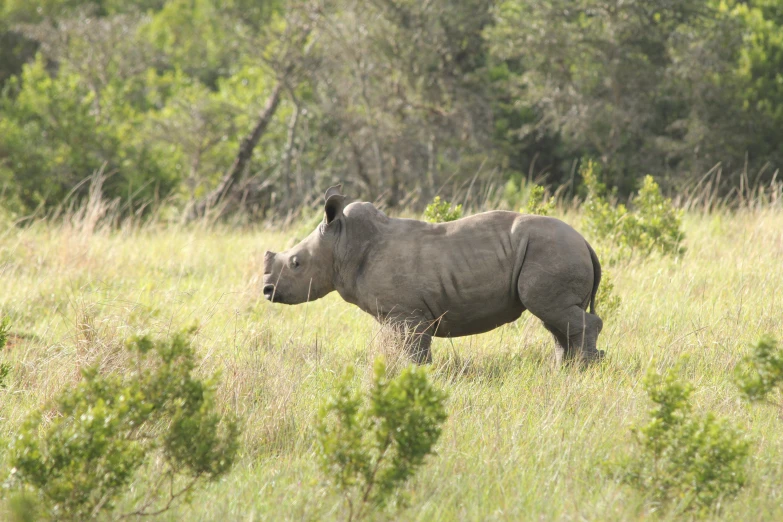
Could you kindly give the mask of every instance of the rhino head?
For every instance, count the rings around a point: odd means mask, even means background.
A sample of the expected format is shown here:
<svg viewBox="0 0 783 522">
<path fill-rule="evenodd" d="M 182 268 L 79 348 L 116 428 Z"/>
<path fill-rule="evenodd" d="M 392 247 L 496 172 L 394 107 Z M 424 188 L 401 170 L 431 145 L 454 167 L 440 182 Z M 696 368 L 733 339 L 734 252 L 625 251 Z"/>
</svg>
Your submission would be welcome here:
<svg viewBox="0 0 783 522">
<path fill-rule="evenodd" d="M 333 280 L 336 247 L 344 222 L 343 210 L 345 205 L 345 197 L 340 193 L 341 184 L 328 188 L 325 194 L 324 217 L 319 226 L 302 241 L 291 249 L 278 253 L 266 251 L 264 259 L 263 294 L 267 300 L 277 303 L 288 304 L 298 304 L 321 298 L 335 289 Z"/>
</svg>

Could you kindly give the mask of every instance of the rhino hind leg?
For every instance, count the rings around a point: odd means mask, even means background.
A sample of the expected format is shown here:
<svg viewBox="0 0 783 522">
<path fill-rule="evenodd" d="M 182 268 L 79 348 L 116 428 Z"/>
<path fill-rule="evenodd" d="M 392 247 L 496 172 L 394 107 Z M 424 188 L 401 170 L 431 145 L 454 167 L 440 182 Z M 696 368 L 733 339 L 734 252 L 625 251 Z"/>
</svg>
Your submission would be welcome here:
<svg viewBox="0 0 783 522">
<path fill-rule="evenodd" d="M 561 334 L 553 327 L 545 323 L 544 325 L 548 331 L 549 330 L 553 337 L 555 342 L 555 357 L 556 355 L 555 363 L 558 368 L 563 365 L 566 359 L 567 348 L 569 344 L 567 336 Z"/>
<path fill-rule="evenodd" d="M 557 314 L 550 314 L 544 321 L 545 327 L 554 335 L 556 347 L 556 366 L 577 362 L 585 364 L 601 360 L 605 352 L 597 350 L 597 338 L 603 327 L 603 321 L 596 315 L 588 312 L 578 306 L 573 306 Z"/>
</svg>

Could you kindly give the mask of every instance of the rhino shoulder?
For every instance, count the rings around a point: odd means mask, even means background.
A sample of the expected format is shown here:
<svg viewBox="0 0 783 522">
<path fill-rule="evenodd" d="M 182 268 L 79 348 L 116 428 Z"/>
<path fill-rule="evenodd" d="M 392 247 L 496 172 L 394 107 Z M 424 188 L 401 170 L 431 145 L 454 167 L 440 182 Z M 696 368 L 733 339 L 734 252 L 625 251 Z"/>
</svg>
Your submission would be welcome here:
<svg viewBox="0 0 783 522">
<path fill-rule="evenodd" d="M 345 216 L 352 220 L 368 220 L 386 222 L 389 218 L 384 213 L 375 207 L 372 203 L 366 202 L 353 202 L 346 206 L 344 212 Z"/>
<path fill-rule="evenodd" d="M 346 206 L 344 210 L 344 216 L 345 222 L 344 233 L 347 240 L 345 243 L 347 247 L 354 249 L 359 248 L 363 245 L 369 244 L 375 242 L 379 236 L 380 232 L 390 220 L 386 215 L 369 202 L 355 202 Z"/>
</svg>

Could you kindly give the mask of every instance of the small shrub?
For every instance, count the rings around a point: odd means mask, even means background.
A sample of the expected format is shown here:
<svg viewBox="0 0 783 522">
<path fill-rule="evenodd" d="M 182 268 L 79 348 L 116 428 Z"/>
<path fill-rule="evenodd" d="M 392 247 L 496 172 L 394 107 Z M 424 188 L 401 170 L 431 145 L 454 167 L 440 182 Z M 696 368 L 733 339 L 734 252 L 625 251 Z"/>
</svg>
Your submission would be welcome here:
<svg viewBox="0 0 783 522">
<path fill-rule="evenodd" d="M 462 205 L 457 205 L 452 210 L 450 202 L 442 201 L 440 197 L 436 196 L 430 204 L 426 207 L 424 215 L 425 220 L 432 223 L 439 223 L 453 221 L 461 218 L 463 214 L 462 209 Z"/>
<path fill-rule="evenodd" d="M 359 519 L 366 515 L 369 508 L 384 508 L 393 493 L 409 479 L 423 463 L 441 434 L 441 426 L 447 417 L 444 406 L 446 394 L 430 384 L 425 368 L 409 366 L 393 379 L 387 378 L 385 364 L 381 357 L 375 361 L 373 385 L 368 394 L 364 395 L 350 389 L 353 373 L 352 368 L 347 371 L 335 392 L 320 410 L 317 423 L 317 449 L 322 470 L 330 482 L 342 495 L 348 507 L 348 520 Z"/>
<path fill-rule="evenodd" d="M 744 358 L 735 370 L 735 379 L 742 396 L 749 401 L 767 401 L 770 393 L 779 388 L 783 380 L 783 350 L 779 348 L 776 340 L 772 336 L 766 335 L 757 341 L 752 347 L 752 353 Z"/>
<path fill-rule="evenodd" d="M 621 306 L 622 301 L 620 297 L 615 294 L 614 287 L 614 282 L 610 273 L 603 271 L 601 280 L 596 297 L 596 308 L 599 316 L 606 321 L 615 315 Z"/>
<path fill-rule="evenodd" d="M 649 413 L 650 423 L 633 430 L 636 444 L 633 453 L 620 462 L 618 469 L 620 479 L 645 494 L 654 501 L 668 506 L 675 503 L 678 510 L 698 516 L 707 515 L 718 499 L 735 495 L 745 484 L 745 465 L 750 446 L 738 429 L 711 413 L 699 417 L 693 413 L 690 399 L 693 389 L 691 385 L 681 383 L 678 378 L 678 367 L 661 375 L 651 370 L 644 381 L 644 387 L 653 404 Z"/>
<path fill-rule="evenodd" d="M 544 187 L 537 185 L 533 185 L 530 190 L 526 208 L 526 213 L 547 216 L 553 212 L 555 208 L 555 202 L 554 197 L 550 197 L 548 201 L 544 202 L 545 192 Z"/>
<path fill-rule="evenodd" d="M 528 184 L 521 175 L 517 174 L 511 177 L 506 183 L 502 195 L 502 200 L 509 209 L 519 209 L 519 212 L 530 214 L 545 215 L 549 215 L 554 211 L 555 205 L 554 197 L 550 197 L 548 201 L 543 201 L 547 191 L 545 188 L 536 184 Z"/>
<path fill-rule="evenodd" d="M 7 317 L 0 321 L 0 351 L 6 346 L 8 338 L 8 334 L 10 327 L 9 320 Z"/>
<path fill-rule="evenodd" d="M 616 242 L 619 234 L 621 221 L 627 213 L 625 205 L 613 206 L 606 199 L 607 188 L 599 179 L 599 168 L 593 160 L 587 160 L 580 169 L 580 173 L 587 191 L 587 195 L 584 206 L 588 232 L 598 238 Z"/>
<path fill-rule="evenodd" d="M 643 178 L 643 184 L 633 202 L 635 209 L 634 220 L 627 220 L 626 241 L 631 245 L 637 245 L 642 252 L 647 253 L 656 250 L 665 255 L 682 255 L 686 249 L 681 245 L 684 235 L 682 228 L 682 218 L 683 212 L 674 208 L 670 199 L 664 198 L 652 176 L 648 175 Z"/>
<path fill-rule="evenodd" d="M 177 500 L 188 497 L 199 483 L 220 477 L 231 468 L 238 448 L 238 428 L 234 421 L 223 421 L 215 410 L 214 395 L 214 377 L 203 382 L 191 375 L 197 364 L 187 334 L 178 334 L 168 341 L 154 341 L 146 337 L 132 338 L 127 346 L 135 355 L 135 365 L 123 373 L 101 375 L 95 366 L 83 371 L 83 379 L 77 386 L 64 390 L 54 402 L 28 418 L 16 435 L 10 451 L 11 474 L 7 486 L 19 489 L 20 497 L 34 495 L 38 511 L 36 518 L 85 520 L 113 510 L 117 499 L 124 493 L 140 468 L 160 462 L 163 469 L 156 469 L 155 479 L 134 512 L 122 516 L 148 515 L 166 510 Z M 44 414 L 53 421 L 44 422 Z"/>
<path fill-rule="evenodd" d="M 610 242 L 631 253 L 635 252 L 647 256 L 656 251 L 663 255 L 681 255 L 686 251 L 681 244 L 684 236 L 682 229 L 682 212 L 674 208 L 670 199 L 664 198 L 658 185 L 651 176 L 645 176 L 641 187 L 633 201 L 634 210 L 629 210 L 624 204 L 612 205 L 606 198 L 607 187 L 599 180 L 598 166 L 592 161 L 587 161 L 580 171 L 588 192 L 585 204 L 585 212 L 588 232 L 593 236 Z"/>
</svg>

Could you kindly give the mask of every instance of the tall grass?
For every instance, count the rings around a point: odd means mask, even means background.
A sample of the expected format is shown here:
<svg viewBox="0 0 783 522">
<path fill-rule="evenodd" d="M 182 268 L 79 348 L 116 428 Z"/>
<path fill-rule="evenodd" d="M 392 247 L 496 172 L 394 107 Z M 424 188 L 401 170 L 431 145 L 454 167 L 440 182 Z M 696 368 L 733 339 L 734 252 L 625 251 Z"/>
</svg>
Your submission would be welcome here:
<svg viewBox="0 0 783 522">
<path fill-rule="evenodd" d="M 629 425 L 645 417 L 647 404 L 640 382 L 650 364 L 666 369 L 688 354 L 683 372 L 695 386 L 695 410 L 710 410 L 732 417 L 754 440 L 748 485 L 735 501 L 724 503 L 715 519 L 776 520 L 783 519 L 783 422 L 775 410 L 743 403 L 732 381 L 733 368 L 764 332 L 783 338 L 783 214 L 779 198 L 729 211 L 718 204 L 691 204 L 684 220 L 687 254 L 682 258 L 633 258 L 611 267 L 615 290 L 623 303 L 606 323 L 598 344 L 608 353 L 606 363 L 583 371 L 553 369 L 554 350 L 550 337 L 537 320 L 527 314 L 514 323 L 483 335 L 433 342 L 435 383 L 449 391 L 448 420 L 434 456 L 408 487 L 410 505 L 396 515 L 405 520 L 625 520 L 666 518 L 636 493 L 605 474 L 602 464 L 630 443 Z M 109 209 L 65 212 L 56 220 L 38 219 L 0 229 L 0 314 L 11 320 L 8 343 L 0 358 L 12 368 L 0 393 L 0 443 L 10 440 L 26 414 L 78 380 L 80 367 L 98 362 L 106 373 L 120 365 L 120 342 L 134 333 L 168 334 L 196 322 L 200 325 L 195 340 L 204 375 L 221 370 L 219 404 L 243 418 L 242 455 L 233 472 L 198 495 L 192 505 L 165 515 L 164 520 L 344 519 L 342 500 L 321 485 L 315 457 L 313 425 L 318 406 L 348 364 L 367 369 L 377 352 L 392 353 L 385 331 L 368 316 L 335 295 L 298 307 L 268 305 L 260 292 L 264 250 L 288 247 L 297 226 L 242 228 L 200 223 L 183 226 L 175 220 L 122 221 Z M 561 200 L 557 214 L 581 229 L 581 213 Z M 367 386 L 366 372 L 357 372 L 356 386 Z M 0 499 L 0 520 L 9 517 L 6 501 Z M 152 480 L 152 468 L 136 480 Z"/>
</svg>

